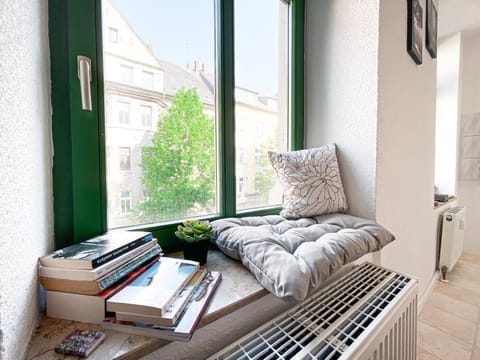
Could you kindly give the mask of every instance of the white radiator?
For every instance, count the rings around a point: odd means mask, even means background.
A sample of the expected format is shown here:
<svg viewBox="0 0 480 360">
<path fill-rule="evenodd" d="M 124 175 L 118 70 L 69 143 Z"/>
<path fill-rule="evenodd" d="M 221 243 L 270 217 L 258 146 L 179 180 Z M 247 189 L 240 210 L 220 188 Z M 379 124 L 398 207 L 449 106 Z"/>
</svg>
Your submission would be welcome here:
<svg viewBox="0 0 480 360">
<path fill-rule="evenodd" d="M 363 263 L 324 289 L 316 293 L 300 304 L 290 309 L 211 357 L 208 359 L 326 359 L 405 360 L 416 360 L 417 287 L 418 280 L 369 263 Z"/>
<path fill-rule="evenodd" d="M 442 272 L 442 281 L 446 281 L 446 272 L 451 271 L 461 254 L 463 249 L 465 221 L 465 207 L 461 206 L 456 206 L 443 213 L 441 236 L 439 266 Z"/>
</svg>

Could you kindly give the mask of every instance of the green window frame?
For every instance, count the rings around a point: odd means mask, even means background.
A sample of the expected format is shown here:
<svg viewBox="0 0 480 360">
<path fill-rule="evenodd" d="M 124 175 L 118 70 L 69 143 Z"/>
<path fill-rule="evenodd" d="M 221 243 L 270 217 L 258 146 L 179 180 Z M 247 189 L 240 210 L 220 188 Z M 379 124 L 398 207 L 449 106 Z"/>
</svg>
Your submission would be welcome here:
<svg viewBox="0 0 480 360">
<path fill-rule="evenodd" d="M 107 208 L 105 146 L 103 94 L 101 15 L 101 0 L 49 0 L 49 32 L 51 57 L 52 103 L 52 127 L 54 151 L 53 181 L 54 193 L 54 215 L 55 249 L 61 248 L 97 235 L 107 231 Z M 220 163 L 219 186 L 220 198 L 219 211 L 220 217 L 236 216 L 235 154 L 232 147 L 234 135 L 234 0 L 216 0 L 217 18 L 217 83 L 219 129 L 218 140 Z M 291 0 L 291 68 L 290 141 L 292 150 L 303 148 L 304 130 L 304 35 L 305 5 L 304 0 Z M 77 69 L 77 59 L 79 55 L 90 57 L 92 70 L 91 91 L 93 111 L 82 111 Z M 151 226 L 142 225 L 133 228 L 151 230 L 166 251 L 175 248 L 174 230 L 179 223 L 170 223 Z M 279 208 L 243 213 L 242 215 L 262 215 L 280 212 Z"/>
</svg>

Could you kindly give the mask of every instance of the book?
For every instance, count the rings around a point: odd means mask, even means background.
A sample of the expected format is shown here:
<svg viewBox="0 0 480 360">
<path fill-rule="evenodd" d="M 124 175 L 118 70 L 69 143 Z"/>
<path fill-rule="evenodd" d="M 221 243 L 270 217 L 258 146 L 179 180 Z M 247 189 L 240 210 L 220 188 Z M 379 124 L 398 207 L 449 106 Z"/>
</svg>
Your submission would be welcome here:
<svg viewBox="0 0 480 360">
<path fill-rule="evenodd" d="M 44 256 L 39 259 L 41 265 L 54 267 L 76 269 L 93 269 L 102 265 L 146 243 L 153 240 L 152 233 L 140 231 L 128 231 L 116 230 L 71 246 L 58 250 L 51 254 Z"/>
<path fill-rule="evenodd" d="M 123 289 L 107 300 L 107 310 L 111 312 L 122 312 L 156 316 L 163 316 L 166 310 L 184 287 L 188 281 L 192 278 L 199 266 L 198 262 L 187 260 L 168 257 L 161 257 L 155 264 L 147 269 L 144 273 Z"/>
<path fill-rule="evenodd" d="M 101 331 L 91 330 L 79 330 L 77 329 L 70 334 L 60 343 L 54 348 L 55 352 L 63 354 L 68 355 L 83 357 L 88 357 L 102 342 L 106 337 L 105 333 Z"/>
<path fill-rule="evenodd" d="M 199 269 L 168 308 L 163 316 L 152 316 L 137 314 L 118 312 L 117 311 L 115 316 L 117 320 L 138 322 L 148 324 L 167 326 L 174 326 L 188 303 L 192 297 L 197 287 L 205 277 L 206 271 L 202 269 Z"/>
<path fill-rule="evenodd" d="M 154 239 L 146 243 L 94 269 L 73 269 L 44 266 L 39 263 L 39 276 L 43 277 L 83 281 L 90 281 L 98 279 L 104 276 L 128 262 L 133 258 L 143 253 L 153 247 L 157 246 L 157 239 Z"/>
<path fill-rule="evenodd" d="M 78 321 L 97 324 L 101 324 L 105 317 L 109 315 L 106 309 L 106 300 L 110 297 L 117 293 L 137 278 L 151 266 L 156 263 L 158 259 L 154 258 L 133 271 L 126 276 L 120 281 L 96 295 L 88 295 L 71 293 L 54 291 L 46 291 L 46 308 L 47 316 L 50 317 Z"/>
<path fill-rule="evenodd" d="M 44 277 L 39 277 L 39 280 L 44 289 L 54 291 L 67 292 L 80 294 L 95 295 L 99 293 L 115 283 L 150 259 L 159 255 L 160 251 L 159 247 L 152 247 L 141 254 L 135 257 L 128 262 L 99 279 L 87 281 L 83 280 L 74 280 L 54 278 Z"/>
<path fill-rule="evenodd" d="M 196 289 L 183 314 L 176 325 L 172 327 L 145 324 L 137 322 L 121 321 L 113 317 L 105 319 L 102 323 L 103 328 L 127 333 L 157 338 L 173 341 L 189 341 L 192 337 L 196 328 L 207 308 L 221 280 L 221 274 L 218 272 L 211 272 L 212 280 L 204 289 L 204 285 L 200 284 Z M 203 297 L 197 298 L 202 291 L 206 291 Z"/>
</svg>

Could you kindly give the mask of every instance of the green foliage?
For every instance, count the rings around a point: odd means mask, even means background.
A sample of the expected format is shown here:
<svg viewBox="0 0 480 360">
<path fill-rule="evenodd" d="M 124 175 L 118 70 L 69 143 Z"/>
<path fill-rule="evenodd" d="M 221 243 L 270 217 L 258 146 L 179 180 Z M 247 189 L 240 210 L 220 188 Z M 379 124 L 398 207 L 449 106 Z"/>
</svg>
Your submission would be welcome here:
<svg viewBox="0 0 480 360">
<path fill-rule="evenodd" d="M 184 220 L 183 225 L 178 225 L 178 231 L 175 232 L 175 234 L 178 238 L 187 241 L 185 242 L 193 243 L 201 241 L 208 240 L 212 232 L 212 227 L 207 220 L 202 221 L 198 220 Z"/>
<path fill-rule="evenodd" d="M 215 198 L 215 126 L 213 118 L 206 115 L 196 89 L 186 90 L 182 88 L 177 93 L 166 115 L 158 121 L 158 129 L 152 139 L 152 145 L 142 148 L 142 164 L 143 172 L 142 181 L 149 194 L 148 199 L 139 206 L 140 216 L 143 220 L 154 221 L 176 219 L 188 216 L 192 208 L 196 206 L 212 206 Z"/>
</svg>

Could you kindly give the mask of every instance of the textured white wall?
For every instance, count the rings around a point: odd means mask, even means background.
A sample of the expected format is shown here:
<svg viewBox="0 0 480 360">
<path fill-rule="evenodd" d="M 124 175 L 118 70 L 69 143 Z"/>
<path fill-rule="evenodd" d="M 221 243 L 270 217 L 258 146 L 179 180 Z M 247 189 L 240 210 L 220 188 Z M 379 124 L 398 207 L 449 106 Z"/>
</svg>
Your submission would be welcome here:
<svg viewBox="0 0 480 360">
<path fill-rule="evenodd" d="M 378 119 L 377 186 L 376 195 L 377 221 L 384 225 L 396 235 L 397 240 L 382 251 L 382 265 L 419 277 L 419 295 L 424 294 L 435 272 L 437 215 L 433 209 L 435 138 L 436 68 L 436 60 L 432 59 L 424 47 L 423 52 L 423 65 L 417 66 L 406 51 L 407 31 L 407 1 L 380 0 L 379 80 Z M 425 10 L 425 0 L 421 0 L 422 5 Z"/>
<path fill-rule="evenodd" d="M 50 250 L 53 230 L 51 168 L 51 145 L 49 52 L 47 30 L 47 0 L 0 0 L 0 190 L 0 334 L 0 358 L 6 360 L 23 358 L 30 337 L 36 325 L 39 312 L 37 289 L 37 258 Z"/>
<path fill-rule="evenodd" d="M 378 23 L 378 0 L 367 1 L 355 0 L 306 0 L 306 58 L 305 63 L 306 125 L 306 147 L 314 147 L 335 141 L 350 213 L 367 218 L 374 218 L 375 214 L 376 119 L 377 105 Z"/>
<path fill-rule="evenodd" d="M 310 147 L 334 141 L 339 147 L 339 161 L 352 214 L 375 219 L 394 233 L 398 239 L 382 251 L 380 258 L 382 265 L 414 275 L 420 279 L 420 294 L 424 293 L 435 271 L 437 213 L 433 210 L 435 123 L 436 65 L 424 48 L 424 64 L 416 66 L 406 50 L 407 32 L 407 1 L 378 0 L 374 1 L 330 0 L 321 1 L 307 0 L 306 49 L 306 145 Z"/>
<path fill-rule="evenodd" d="M 476 32 L 468 35 L 463 38 L 463 62 L 462 85 L 462 111 L 463 119 L 470 115 L 477 114 L 476 116 L 480 116 L 480 72 L 478 64 L 480 63 L 480 32 Z M 467 251 L 480 254 L 480 222 L 478 221 L 480 212 L 480 177 L 478 180 L 464 181 L 460 180 L 458 186 L 459 191 L 458 195 L 460 204 L 466 206 L 466 224 L 464 244 L 464 249 Z M 476 154 L 480 157 L 480 153 Z"/>
</svg>

